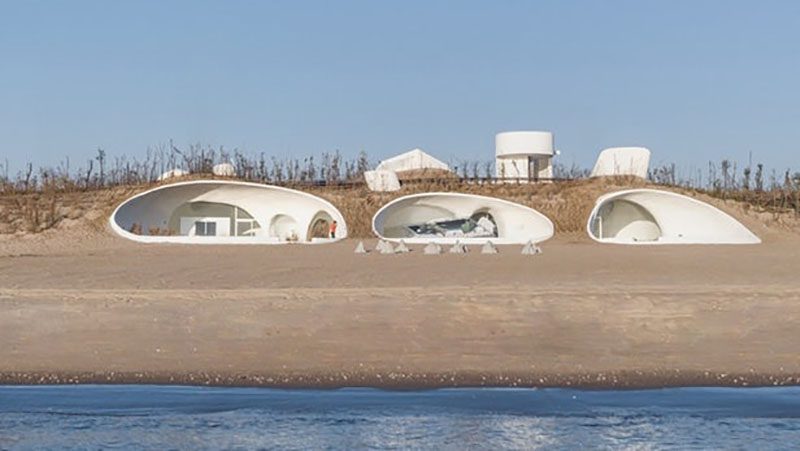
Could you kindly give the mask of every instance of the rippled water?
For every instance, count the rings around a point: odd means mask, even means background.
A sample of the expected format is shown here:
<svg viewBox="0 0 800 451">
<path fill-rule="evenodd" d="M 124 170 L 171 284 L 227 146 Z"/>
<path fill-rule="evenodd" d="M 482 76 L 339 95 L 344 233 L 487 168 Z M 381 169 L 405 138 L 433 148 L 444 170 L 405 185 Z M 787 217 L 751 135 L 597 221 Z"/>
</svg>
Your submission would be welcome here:
<svg viewBox="0 0 800 451">
<path fill-rule="evenodd" d="M 148 386 L 54 386 L 46 387 L 0 387 L 0 449 L 74 448 L 79 449 L 118 448 L 178 449 L 335 448 L 395 447 L 400 448 L 529 448 L 538 447 L 571 449 L 587 446 L 599 448 L 792 448 L 800 443 L 800 388 L 736 389 L 690 388 L 640 391 L 603 391 L 503 389 L 457 389 L 409 392 L 393 392 L 365 389 L 347 389 L 330 391 Z"/>
</svg>

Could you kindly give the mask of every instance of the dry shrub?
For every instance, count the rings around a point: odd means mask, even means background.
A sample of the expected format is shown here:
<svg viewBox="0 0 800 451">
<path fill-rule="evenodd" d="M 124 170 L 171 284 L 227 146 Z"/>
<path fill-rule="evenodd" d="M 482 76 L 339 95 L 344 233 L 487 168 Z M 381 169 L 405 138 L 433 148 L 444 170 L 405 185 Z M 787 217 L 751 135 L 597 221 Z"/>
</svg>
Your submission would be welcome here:
<svg viewBox="0 0 800 451">
<path fill-rule="evenodd" d="M 598 197 L 614 190 L 647 187 L 665 188 L 637 178 L 605 178 L 535 183 L 499 183 L 489 180 L 464 180 L 451 178 L 404 181 L 400 191 L 389 193 L 372 192 L 362 183 L 341 183 L 322 186 L 298 183 L 285 186 L 320 196 L 335 205 L 345 217 L 349 236 L 356 238 L 372 237 L 371 219 L 379 208 L 392 200 L 405 195 L 428 192 L 454 192 L 481 195 L 500 198 L 536 209 L 552 220 L 558 234 L 584 233 L 587 219 Z M 98 230 L 105 228 L 110 214 L 118 204 L 133 195 L 152 188 L 153 183 L 80 191 L 17 193 L 0 195 L 0 233 L 39 232 L 58 225 L 64 218 L 69 217 L 71 226 L 83 226 Z M 734 197 L 746 206 L 753 205 L 756 211 L 765 211 L 763 205 L 781 205 L 790 203 L 774 192 L 748 192 Z M 693 195 L 703 194 L 714 197 L 712 192 L 671 186 L 672 191 Z M 214 177 L 195 175 L 180 180 L 207 179 Z M 152 236 L 163 232 L 158 230 L 149 232 Z M 320 232 L 324 237 L 326 230 Z"/>
</svg>

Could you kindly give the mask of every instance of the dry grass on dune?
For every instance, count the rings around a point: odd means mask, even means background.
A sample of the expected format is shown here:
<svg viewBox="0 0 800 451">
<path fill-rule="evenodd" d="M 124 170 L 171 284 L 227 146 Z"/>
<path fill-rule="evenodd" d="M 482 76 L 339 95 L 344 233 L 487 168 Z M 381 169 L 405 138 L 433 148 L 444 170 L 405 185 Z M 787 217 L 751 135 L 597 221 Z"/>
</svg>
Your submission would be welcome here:
<svg viewBox="0 0 800 451">
<path fill-rule="evenodd" d="M 523 183 L 515 184 L 473 184 L 456 181 L 427 182 L 405 184 L 401 190 L 393 193 L 374 193 L 363 187 L 343 189 L 317 188 L 309 191 L 328 200 L 339 208 L 347 220 L 349 236 L 359 238 L 372 236 L 371 219 L 381 206 L 392 200 L 405 195 L 428 192 L 456 192 L 496 197 L 534 208 L 550 218 L 554 223 L 557 233 L 567 233 L 582 232 L 585 228 L 587 218 L 597 197 L 605 192 L 624 188 L 646 186 L 646 182 L 636 179 L 595 179 L 565 182 L 532 184 Z"/>
<path fill-rule="evenodd" d="M 380 207 L 392 200 L 405 195 L 426 192 L 457 192 L 496 197 L 534 208 L 553 220 L 558 235 L 583 234 L 587 218 L 597 198 L 602 194 L 621 189 L 654 186 L 644 180 L 632 178 L 605 178 L 533 184 L 521 183 L 499 184 L 461 181 L 457 179 L 442 179 L 419 182 L 406 182 L 400 191 L 391 193 L 373 193 L 362 184 L 316 187 L 295 187 L 329 200 L 343 213 L 347 222 L 349 235 L 355 238 L 372 237 L 371 220 Z M 152 184 L 80 191 L 26 193 L 0 195 L 0 234 L 37 233 L 50 229 L 81 228 L 97 231 L 104 230 L 107 219 L 115 207 L 126 198 L 152 187 Z M 699 195 L 737 216 L 749 215 L 759 222 L 775 222 L 774 214 L 762 212 L 740 202 L 713 199 L 700 193 L 679 189 L 673 190 L 695 196 Z M 788 227 L 796 227 L 798 221 L 794 219 Z"/>
</svg>

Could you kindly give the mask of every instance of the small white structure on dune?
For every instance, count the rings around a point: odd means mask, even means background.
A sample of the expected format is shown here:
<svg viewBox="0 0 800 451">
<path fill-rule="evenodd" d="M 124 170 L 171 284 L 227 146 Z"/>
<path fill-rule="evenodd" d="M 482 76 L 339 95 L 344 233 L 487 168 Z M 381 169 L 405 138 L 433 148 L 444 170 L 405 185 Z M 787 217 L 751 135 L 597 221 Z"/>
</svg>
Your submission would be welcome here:
<svg viewBox="0 0 800 451">
<path fill-rule="evenodd" d="M 175 178 L 183 177 L 189 175 L 189 172 L 184 170 L 175 168 L 164 172 L 156 179 L 159 181 L 163 181 Z"/>
<path fill-rule="evenodd" d="M 433 175 L 441 175 L 441 171 L 450 172 L 449 166 L 445 163 L 439 160 L 419 149 L 412 150 L 380 162 L 376 169 L 371 171 L 365 171 L 364 176 L 367 186 L 371 191 L 380 192 L 388 192 L 400 190 L 400 179 L 397 173 L 412 173 L 416 176 L 425 176 L 425 172 L 429 172 Z"/>
<path fill-rule="evenodd" d="M 591 177 L 616 176 L 633 176 L 647 179 L 651 154 L 649 149 L 642 147 L 615 147 L 605 149 L 601 152 L 591 173 Z"/>
<path fill-rule="evenodd" d="M 440 193 L 436 192 L 410 195 L 398 198 L 382 207 L 373 217 L 372 226 L 374 234 L 382 239 L 394 241 L 404 240 L 406 243 L 423 244 L 434 242 L 442 244 L 451 244 L 458 242 L 465 244 L 482 244 L 488 241 L 498 244 L 521 244 L 531 240 L 538 242 L 552 238 L 554 231 L 554 225 L 548 218 L 537 211 L 528 207 L 496 198 L 460 193 Z"/>
<path fill-rule="evenodd" d="M 498 133 L 495 138 L 496 156 L 496 176 L 501 179 L 508 178 L 513 178 L 530 180 L 549 179 L 553 177 L 552 159 L 556 152 L 554 148 L 554 138 L 552 132 L 540 131 L 515 131 Z"/>
<path fill-rule="evenodd" d="M 587 230 L 591 238 L 601 243 L 634 244 L 752 244 L 760 243 L 760 239 L 734 218 L 713 206 L 690 197 L 666 191 L 647 189 L 633 189 L 606 194 L 598 199 L 587 223 Z"/>
<path fill-rule="evenodd" d="M 212 169 L 212 173 L 216 176 L 223 177 L 234 177 L 236 174 L 235 168 L 232 164 L 228 163 L 219 163 L 221 164 L 214 165 Z"/>
<path fill-rule="evenodd" d="M 391 171 L 396 173 L 406 171 L 431 169 L 449 171 L 450 169 L 447 164 L 437 159 L 418 148 L 417 148 L 391 158 L 381 161 L 375 170 Z"/>
<path fill-rule="evenodd" d="M 158 187 L 132 197 L 119 205 L 110 217 L 111 228 L 121 236 L 138 242 L 153 243 L 246 244 L 274 244 L 291 242 L 312 243 L 324 243 L 338 240 L 347 237 L 347 227 L 343 216 L 331 203 L 310 194 L 285 188 L 246 182 L 214 180 L 200 180 L 175 183 Z M 338 226 L 335 239 L 329 238 L 330 226 L 334 220 Z"/>
<path fill-rule="evenodd" d="M 367 185 L 370 190 L 376 192 L 390 192 L 400 190 L 400 183 L 396 173 L 394 171 L 386 170 L 373 170 L 364 172 L 364 177 Z"/>
</svg>

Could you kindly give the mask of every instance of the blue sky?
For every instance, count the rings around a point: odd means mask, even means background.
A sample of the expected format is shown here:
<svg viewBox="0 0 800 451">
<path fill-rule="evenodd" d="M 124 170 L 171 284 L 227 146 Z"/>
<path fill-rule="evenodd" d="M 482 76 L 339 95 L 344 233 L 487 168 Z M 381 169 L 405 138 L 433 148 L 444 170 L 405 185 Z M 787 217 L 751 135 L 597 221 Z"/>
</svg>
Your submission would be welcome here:
<svg viewBox="0 0 800 451">
<path fill-rule="evenodd" d="M 644 144 L 654 152 L 654 164 L 672 162 L 688 170 L 726 157 L 746 164 L 749 155 L 775 169 L 800 166 L 800 1 L 396 1 L 75 1 L 0 0 L 0 161 L 8 159 L 14 171 L 24 163 L 55 164 L 69 155 L 76 166 L 101 146 L 111 155 L 143 156 L 146 148 L 173 140 L 178 146 L 200 143 L 281 157 L 310 155 L 337 149 L 352 157 L 363 148 L 375 160 L 418 146 L 450 162 L 493 159 L 494 135 L 501 130 L 554 130 L 562 162 L 591 166 L 601 147 Z"/>
</svg>

